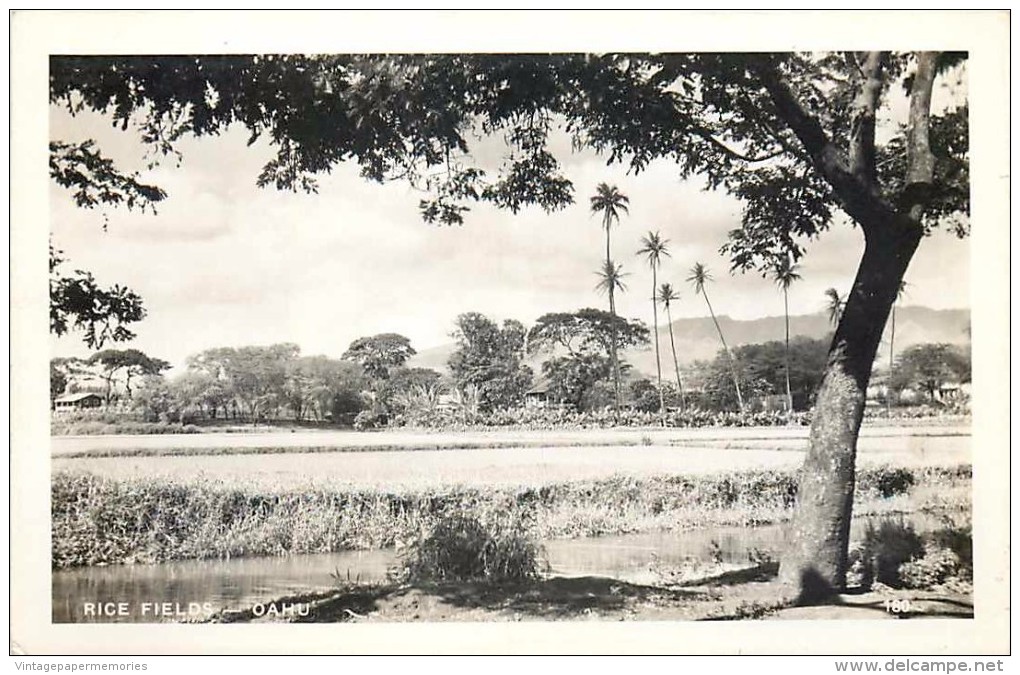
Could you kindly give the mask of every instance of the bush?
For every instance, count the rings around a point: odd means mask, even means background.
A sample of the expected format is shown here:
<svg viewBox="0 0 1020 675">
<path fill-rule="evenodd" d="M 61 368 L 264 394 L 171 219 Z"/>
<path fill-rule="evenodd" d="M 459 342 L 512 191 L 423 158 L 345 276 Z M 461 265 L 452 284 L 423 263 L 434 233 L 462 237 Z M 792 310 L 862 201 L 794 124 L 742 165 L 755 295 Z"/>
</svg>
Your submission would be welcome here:
<svg viewBox="0 0 1020 675">
<path fill-rule="evenodd" d="M 928 588 L 941 584 L 955 576 L 960 568 L 960 559 L 953 551 L 943 548 L 934 548 L 930 550 L 926 549 L 924 555 L 919 558 L 913 559 L 900 565 L 898 572 L 899 581 L 902 586 L 915 589 Z"/>
<path fill-rule="evenodd" d="M 353 424 L 355 429 L 360 431 L 376 429 L 386 425 L 387 421 L 386 415 L 378 411 L 370 410 L 365 410 L 360 412 L 355 416 Z"/>
<path fill-rule="evenodd" d="M 444 513 L 429 531 L 410 544 L 402 560 L 402 568 L 394 573 L 394 579 L 400 582 L 468 581 L 473 580 L 496 581 L 521 580 L 536 577 L 539 572 L 539 547 L 527 524 L 528 517 L 520 510 L 511 508 L 501 512 L 494 510 L 493 515 L 483 521 L 462 511 Z"/>
<path fill-rule="evenodd" d="M 914 477 L 913 472 L 908 469 L 902 468 L 890 468 L 880 474 L 875 482 L 875 487 L 879 495 L 883 498 L 889 498 L 897 495 L 906 494 L 914 484 Z"/>
<path fill-rule="evenodd" d="M 954 580 L 969 581 L 973 575 L 971 526 L 949 526 L 920 537 L 911 526 L 900 521 L 883 521 L 877 528 L 869 522 L 864 541 L 851 548 L 849 559 L 848 584 L 868 588 L 876 581 L 894 588 L 928 588 Z"/>
<path fill-rule="evenodd" d="M 872 522 L 868 523 L 863 544 L 859 550 L 859 560 L 851 560 L 851 571 L 857 562 L 861 563 L 860 576 L 860 585 L 868 587 L 876 581 L 892 587 L 900 587 L 899 569 L 901 565 L 922 554 L 924 547 L 922 539 L 916 532 L 913 526 L 901 520 L 884 520 L 876 527 Z"/>
</svg>

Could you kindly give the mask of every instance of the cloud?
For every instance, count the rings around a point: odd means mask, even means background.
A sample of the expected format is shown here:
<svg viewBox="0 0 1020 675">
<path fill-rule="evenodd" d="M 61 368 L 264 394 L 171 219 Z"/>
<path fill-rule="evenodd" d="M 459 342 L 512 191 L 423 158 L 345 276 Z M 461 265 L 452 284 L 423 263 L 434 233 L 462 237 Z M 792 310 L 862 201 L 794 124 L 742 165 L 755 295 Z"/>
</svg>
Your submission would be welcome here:
<svg viewBox="0 0 1020 675">
<path fill-rule="evenodd" d="M 261 143 L 249 148 L 243 131 L 233 128 L 220 136 L 186 141 L 181 168 L 165 163 L 147 175 L 170 192 L 156 216 L 114 211 L 103 234 L 101 215 L 76 208 L 62 189 L 51 189 L 51 231 L 74 265 L 93 271 L 102 284 L 124 283 L 143 295 L 150 316 L 137 327 L 136 347 L 180 363 L 188 354 L 214 346 L 297 341 L 305 352 L 338 355 L 358 336 L 386 331 L 405 333 L 419 349 L 446 342 L 456 314 L 476 309 L 494 317 L 532 321 L 545 312 L 606 305 L 595 291 L 596 272 L 605 254 L 605 233 L 587 206 L 598 182 L 614 184 L 630 197 L 630 211 L 611 232 L 613 256 L 628 273 L 628 291 L 619 297 L 620 314 L 651 321 L 651 273 L 636 253 L 645 232 L 657 231 L 670 240 L 671 256 L 664 261 L 658 280 L 671 282 L 682 294 L 673 318 L 707 315 L 707 308 L 684 281 L 692 264 L 703 261 L 716 276 L 709 290 L 716 313 L 745 319 L 782 313 L 782 297 L 772 283 L 755 274 L 729 275 L 729 261 L 718 253 L 729 231 L 740 224 L 740 203 L 721 192 L 706 192 L 697 180 L 681 181 L 676 166 L 661 160 L 637 176 L 590 153 L 568 153 L 563 164 L 576 189 L 576 204 L 550 214 L 533 207 L 514 214 L 483 204 L 474 205 L 461 228 L 424 225 L 416 208 L 421 195 L 403 183 L 373 184 L 361 179 L 355 166 L 343 165 L 322 179 L 318 195 L 255 188 L 255 178 L 273 148 Z M 924 241 L 907 275 L 912 284 L 910 303 L 938 307 L 969 307 L 969 245 L 942 234 Z M 809 246 L 800 281 L 790 291 L 792 313 L 820 311 L 825 287 L 849 288 L 864 244 L 859 231 L 838 224 Z M 55 115 L 55 132 L 94 134 L 104 150 L 129 163 L 140 159 L 128 136 L 89 119 L 72 120 Z M 76 351 L 75 338 L 54 341 L 59 354 Z"/>
</svg>

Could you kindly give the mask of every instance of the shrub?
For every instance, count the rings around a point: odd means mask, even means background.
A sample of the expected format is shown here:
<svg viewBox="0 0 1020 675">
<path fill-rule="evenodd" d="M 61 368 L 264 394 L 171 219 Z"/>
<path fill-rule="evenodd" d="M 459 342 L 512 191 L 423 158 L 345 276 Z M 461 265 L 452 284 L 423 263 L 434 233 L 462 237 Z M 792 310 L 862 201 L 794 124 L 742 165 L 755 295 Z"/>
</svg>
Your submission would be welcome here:
<svg viewBox="0 0 1020 675">
<path fill-rule="evenodd" d="M 355 429 L 361 431 L 380 428 L 386 424 L 387 420 L 385 414 L 374 410 L 365 410 L 360 412 L 355 416 L 353 424 Z"/>
<path fill-rule="evenodd" d="M 969 581 L 973 575 L 971 526 L 949 526 L 920 537 L 913 527 L 900 521 L 884 521 L 876 527 L 870 522 L 864 540 L 851 548 L 849 557 L 848 584 L 870 587 L 875 580 L 893 588 L 928 588 L 953 580 Z"/>
<path fill-rule="evenodd" d="M 881 473 L 876 480 L 875 485 L 879 495 L 883 498 L 888 498 L 898 495 L 907 493 L 914 484 L 914 477 L 913 472 L 905 468 L 889 468 Z"/>
<path fill-rule="evenodd" d="M 922 539 L 916 532 L 913 526 L 901 520 L 884 520 L 876 527 L 872 521 L 868 523 L 862 547 L 858 548 L 861 567 L 861 585 L 867 587 L 875 581 L 894 587 L 900 587 L 899 569 L 901 565 L 922 554 L 924 547 Z M 851 570 L 857 561 L 851 560 Z"/>
<path fill-rule="evenodd" d="M 969 582 L 973 576 L 973 553 L 971 525 L 960 526 L 950 523 L 945 527 L 937 530 L 926 536 L 923 556 L 911 560 L 900 566 L 899 575 L 903 585 L 910 588 L 926 588 L 952 581 L 960 581 Z"/>
<path fill-rule="evenodd" d="M 956 555 L 960 563 L 957 573 L 961 578 L 971 579 L 973 572 L 973 554 L 972 527 L 968 524 L 961 526 L 951 524 L 946 527 L 935 531 L 930 536 L 931 546 L 950 550 Z"/>
<path fill-rule="evenodd" d="M 528 519 L 520 509 L 511 508 L 483 520 L 462 511 L 453 511 L 443 514 L 429 531 L 410 544 L 402 559 L 402 568 L 393 573 L 395 580 L 402 582 L 483 580 L 492 582 L 533 578 L 539 574 L 539 548 L 527 524 Z"/>
<path fill-rule="evenodd" d="M 956 575 L 960 567 L 960 558 L 952 551 L 945 548 L 933 548 L 929 551 L 926 547 L 924 555 L 919 558 L 913 559 L 900 565 L 898 572 L 899 581 L 901 585 L 907 588 L 929 588 L 945 582 Z"/>
</svg>

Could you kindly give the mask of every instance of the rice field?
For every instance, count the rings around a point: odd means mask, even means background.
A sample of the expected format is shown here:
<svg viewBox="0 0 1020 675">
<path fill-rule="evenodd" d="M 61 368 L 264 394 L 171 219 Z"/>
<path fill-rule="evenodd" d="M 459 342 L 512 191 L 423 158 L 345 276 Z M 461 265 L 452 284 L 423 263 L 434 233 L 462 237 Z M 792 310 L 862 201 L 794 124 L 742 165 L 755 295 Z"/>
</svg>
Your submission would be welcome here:
<svg viewBox="0 0 1020 675">
<path fill-rule="evenodd" d="M 445 512 L 530 514 L 542 539 L 780 522 L 790 516 L 806 439 L 798 430 L 725 430 L 694 438 L 663 430 L 627 436 L 599 431 L 557 433 L 557 438 L 577 445 L 557 445 L 546 433 L 519 438 L 515 447 L 499 447 L 514 440 L 486 435 L 441 435 L 448 449 L 422 449 L 420 438 L 402 438 L 413 449 L 397 449 L 394 433 L 356 435 L 378 445 L 347 448 L 252 445 L 252 438 L 230 447 L 190 448 L 191 455 L 174 454 L 174 441 L 193 437 L 157 438 L 146 454 L 93 446 L 76 454 L 56 452 L 52 455 L 53 565 L 61 567 L 109 563 L 327 552 L 392 546 L 422 530 Z M 864 435 L 859 448 L 856 513 L 970 510 L 970 436 L 889 433 Z M 498 445 L 464 450 L 471 443 Z"/>
<path fill-rule="evenodd" d="M 332 430 L 270 431 L 246 433 L 217 433 L 161 435 L 55 436 L 49 441 L 53 457 L 196 454 L 214 454 L 286 452 L 336 452 L 507 448 L 512 447 L 572 447 L 652 445 L 657 446 L 692 445 L 705 447 L 720 444 L 741 447 L 756 445 L 771 449 L 803 449 L 807 443 L 808 429 L 804 427 L 731 427 L 725 428 L 619 429 L 569 429 L 534 431 L 486 431 L 440 432 L 397 430 L 370 433 Z M 861 431 L 860 450 L 897 448 L 915 444 L 917 439 L 940 438 L 960 438 L 969 441 L 970 426 L 865 426 Z"/>
<path fill-rule="evenodd" d="M 458 485 L 538 486 L 569 481 L 595 480 L 620 475 L 639 478 L 661 475 L 701 475 L 742 470 L 795 470 L 804 459 L 800 451 L 646 446 L 609 446 L 605 447 L 555 447 L 434 451 L 405 451 L 341 453 L 291 453 L 134 457 L 53 458 L 53 472 L 90 473 L 116 480 L 143 478 L 190 482 L 204 481 L 269 489 L 292 489 L 338 485 L 394 491 Z M 956 442 L 933 443 L 922 452 L 915 450 L 861 452 L 860 465 L 943 466 L 969 462 L 969 450 Z"/>
</svg>

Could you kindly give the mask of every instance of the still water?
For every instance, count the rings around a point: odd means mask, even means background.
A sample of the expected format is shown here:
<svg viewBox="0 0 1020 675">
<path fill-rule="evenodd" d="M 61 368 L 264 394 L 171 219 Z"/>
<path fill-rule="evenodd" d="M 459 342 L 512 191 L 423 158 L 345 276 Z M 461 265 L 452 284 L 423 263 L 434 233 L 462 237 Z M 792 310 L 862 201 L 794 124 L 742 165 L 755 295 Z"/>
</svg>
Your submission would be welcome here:
<svg viewBox="0 0 1020 675">
<path fill-rule="evenodd" d="M 257 604 L 314 591 L 325 591 L 335 585 L 337 576 L 342 580 L 383 581 L 388 568 L 397 561 L 393 550 L 375 550 L 273 557 L 243 558 L 225 560 L 181 561 L 149 565 L 96 566 L 52 572 L 52 619 L 54 623 L 100 622 L 150 622 L 200 620 L 221 609 L 250 609 Z M 653 580 L 649 567 L 655 562 L 672 567 L 693 559 L 744 564 L 755 551 L 776 555 L 783 547 L 783 526 L 771 526 L 710 528 L 683 532 L 660 532 L 544 542 L 545 554 L 551 574 L 573 576 L 605 576 L 639 583 Z M 859 537 L 867 520 L 855 518 L 853 537 Z M 911 521 L 920 532 L 934 525 L 912 517 Z"/>
</svg>

